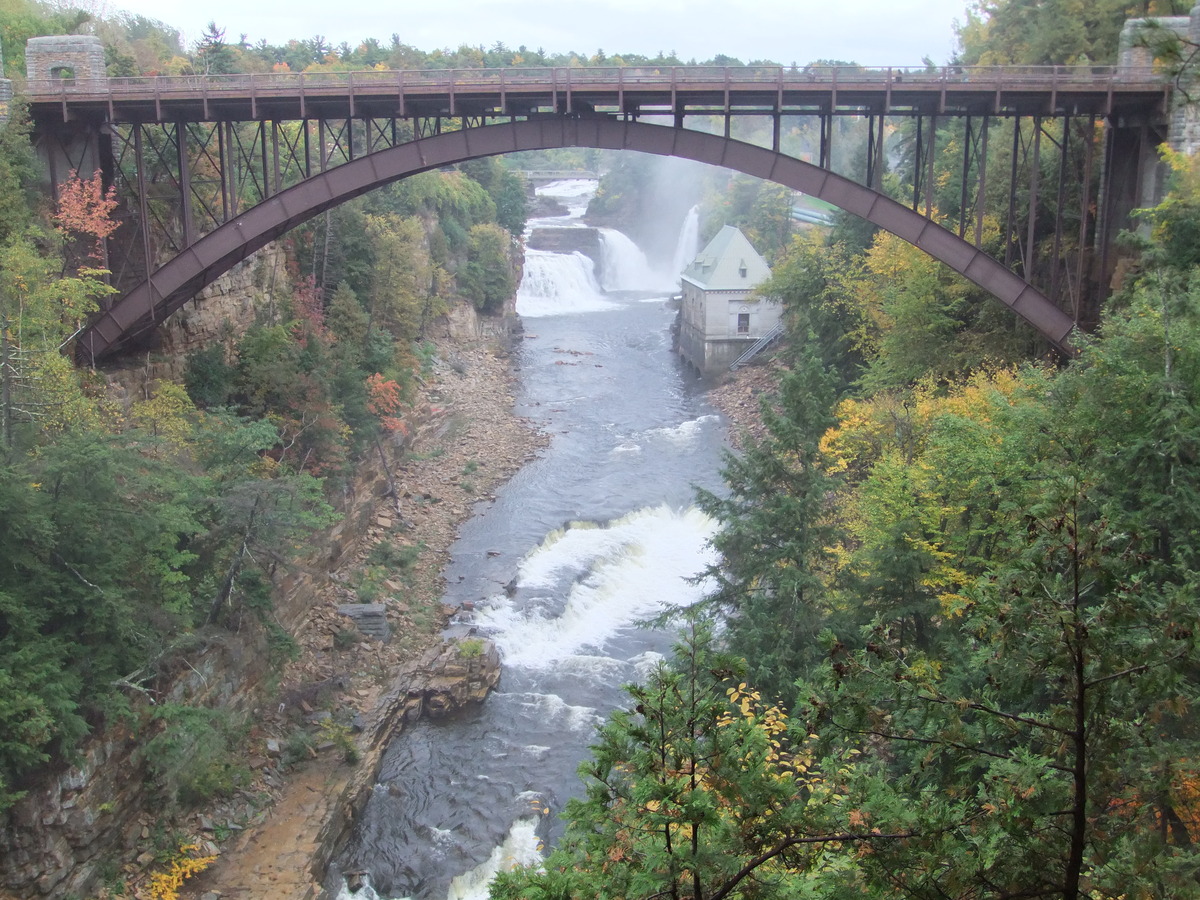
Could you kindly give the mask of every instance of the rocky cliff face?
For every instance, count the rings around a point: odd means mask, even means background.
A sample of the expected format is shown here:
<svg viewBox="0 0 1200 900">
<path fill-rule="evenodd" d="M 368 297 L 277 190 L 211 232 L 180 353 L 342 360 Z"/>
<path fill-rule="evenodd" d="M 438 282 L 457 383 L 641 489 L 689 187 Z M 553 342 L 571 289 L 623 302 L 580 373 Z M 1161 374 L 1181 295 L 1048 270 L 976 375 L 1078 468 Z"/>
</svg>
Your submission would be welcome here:
<svg viewBox="0 0 1200 900">
<path fill-rule="evenodd" d="M 0 820 L 0 900 L 15 898 L 86 896 L 109 873 L 145 846 L 157 799 L 139 742 L 127 727 L 110 725 L 85 746 L 73 765 L 45 778 Z M 272 296 L 285 289 L 282 251 L 268 247 L 205 291 L 166 325 L 160 350 L 109 375 L 116 393 L 135 399 L 154 379 L 178 379 L 187 352 L 212 341 L 232 342 L 260 315 L 268 315 Z M 278 570 L 274 586 L 274 616 L 286 632 L 296 633 L 304 627 L 331 572 L 349 561 L 376 519 L 377 506 L 392 484 L 380 458 L 374 453 L 362 461 L 356 477 L 333 502 L 341 514 L 339 522 L 309 541 L 310 555 Z M 197 635 L 198 648 L 189 653 L 166 693 L 173 702 L 222 707 L 252 714 L 264 698 L 262 687 L 268 675 L 266 637 L 259 628 L 240 633 L 218 632 Z M 479 654 L 444 650 L 440 656 L 419 663 L 412 685 L 398 687 L 387 708 L 402 721 L 424 713 L 441 714 L 483 696 L 499 676 L 499 662 L 494 649 L 481 645 Z M 513 319 L 479 317 L 469 306 L 457 309 L 442 325 L 446 333 L 464 341 L 493 340 L 511 334 Z M 393 459 L 406 450 L 410 440 L 397 438 L 385 451 Z M 145 698 L 132 696 L 135 717 L 149 713 Z M 381 734 L 392 726 L 385 709 L 373 728 Z M 410 434 L 422 434 L 422 422 L 413 420 Z M 345 818 L 339 816 L 328 824 L 332 830 Z"/>
<path fill-rule="evenodd" d="M 527 246 L 531 249 L 562 253 L 579 252 L 587 256 L 596 264 L 597 270 L 603 265 L 603 252 L 599 232 L 593 228 L 565 227 L 540 227 L 533 230 L 528 239 Z"/>
<path fill-rule="evenodd" d="M 101 874 L 132 853 L 145 838 L 146 814 L 157 798 L 139 742 L 125 726 L 109 727 L 85 746 L 78 763 L 31 788 L 27 796 L 7 813 L 0 828 L 0 898 L 59 897 L 85 894 Z M 378 458 L 365 460 L 358 477 L 338 499 L 342 520 L 309 542 L 317 550 L 277 576 L 274 593 L 276 619 L 290 633 L 300 628 L 326 581 L 326 575 L 349 553 L 372 522 L 375 506 L 389 484 Z M 171 701 L 252 713 L 261 699 L 269 655 L 261 628 L 235 634 L 224 631 L 197 635 L 201 647 L 191 653 L 166 694 Z M 148 714 L 150 709 L 134 697 L 134 714 Z"/>
<path fill-rule="evenodd" d="M 174 314 L 158 329 L 153 348 L 131 355 L 106 366 L 104 370 L 112 397 L 126 403 L 149 398 L 153 383 L 158 380 L 181 381 L 188 353 L 204 347 L 220 343 L 228 348 L 256 322 L 274 320 L 275 298 L 289 295 L 292 286 L 286 272 L 284 248 L 278 243 L 272 243 L 233 268 Z"/>
</svg>

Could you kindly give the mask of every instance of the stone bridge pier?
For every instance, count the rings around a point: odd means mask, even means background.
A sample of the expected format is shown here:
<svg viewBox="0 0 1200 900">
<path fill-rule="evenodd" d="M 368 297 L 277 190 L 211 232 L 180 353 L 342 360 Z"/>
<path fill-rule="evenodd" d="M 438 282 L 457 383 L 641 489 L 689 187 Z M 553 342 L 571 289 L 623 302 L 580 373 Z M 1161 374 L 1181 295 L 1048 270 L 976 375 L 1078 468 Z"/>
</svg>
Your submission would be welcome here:
<svg viewBox="0 0 1200 900">
<path fill-rule="evenodd" d="M 57 195 L 57 186 L 67 179 L 72 171 L 84 178 L 91 178 L 97 170 L 103 172 L 106 185 L 111 183 L 113 161 L 110 138 L 96 127 L 81 127 L 68 121 L 49 128 L 39 127 L 36 133 L 35 148 L 42 165 L 49 194 Z M 104 85 L 107 80 L 104 48 L 100 38 L 90 35 L 33 37 L 26 44 L 26 74 L 31 82 L 62 81 L 69 85 Z"/>
</svg>

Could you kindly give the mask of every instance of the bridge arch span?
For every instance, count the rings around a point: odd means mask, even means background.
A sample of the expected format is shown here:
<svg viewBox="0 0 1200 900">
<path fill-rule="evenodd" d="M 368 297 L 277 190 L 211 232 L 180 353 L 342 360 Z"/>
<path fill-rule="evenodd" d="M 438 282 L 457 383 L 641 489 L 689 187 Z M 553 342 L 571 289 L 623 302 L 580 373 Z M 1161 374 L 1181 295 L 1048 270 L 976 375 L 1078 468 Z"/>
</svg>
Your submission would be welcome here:
<svg viewBox="0 0 1200 900">
<path fill-rule="evenodd" d="M 406 176 L 472 159 L 523 150 L 571 147 L 630 150 L 677 157 L 720 166 L 768 180 L 821 199 L 861 217 L 915 245 L 984 289 L 1035 327 L 1055 348 L 1069 353 L 1074 320 L 1029 283 L 957 235 L 881 193 L 796 158 L 731 138 L 668 126 L 606 118 L 548 116 L 460 130 L 416 140 L 355 159 L 278 193 L 211 232 L 156 270 L 147 281 L 130 291 L 82 332 L 77 343 L 80 360 L 90 363 L 114 352 L 163 321 L 202 288 L 254 252 L 305 221 L 337 205 Z"/>
</svg>

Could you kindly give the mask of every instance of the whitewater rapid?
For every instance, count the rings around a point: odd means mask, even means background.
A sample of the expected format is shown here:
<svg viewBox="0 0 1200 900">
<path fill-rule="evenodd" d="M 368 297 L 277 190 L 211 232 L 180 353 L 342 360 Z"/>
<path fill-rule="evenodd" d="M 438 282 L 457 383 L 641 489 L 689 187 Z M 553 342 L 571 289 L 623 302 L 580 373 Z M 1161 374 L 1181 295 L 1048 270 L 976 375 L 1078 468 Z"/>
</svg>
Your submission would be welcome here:
<svg viewBox="0 0 1200 900">
<path fill-rule="evenodd" d="M 599 725 L 625 698 L 621 685 L 640 679 L 670 651 L 673 634 L 640 626 L 661 612 L 694 604 L 708 588 L 701 574 L 716 562 L 710 544 L 716 525 L 693 504 L 696 486 L 719 492 L 725 425 L 683 370 L 671 347 L 673 285 L 625 234 L 601 232 L 605 258 L 599 266 L 585 255 L 529 251 L 517 305 L 527 333 L 516 363 L 521 382 L 518 410 L 550 435 L 550 446 L 497 493 L 496 501 L 463 526 L 446 573 L 448 604 L 472 603 L 474 617 L 460 626 L 496 642 L 505 665 L 500 685 L 482 705 L 450 721 L 410 725 L 385 753 L 377 785 L 348 845 L 339 855 L 328 886 L 343 900 L 411 897 L 420 900 L 479 900 L 497 870 L 536 863 L 562 832 L 557 816 L 568 798 L 582 791 L 576 772 Z M 547 220 L 557 227 L 578 223 L 595 183 L 574 181 L 542 189 L 568 207 L 570 215 Z M 695 254 L 695 211 L 678 228 L 676 259 Z M 369 871 L 368 886 L 352 895 L 337 873 Z"/>
</svg>

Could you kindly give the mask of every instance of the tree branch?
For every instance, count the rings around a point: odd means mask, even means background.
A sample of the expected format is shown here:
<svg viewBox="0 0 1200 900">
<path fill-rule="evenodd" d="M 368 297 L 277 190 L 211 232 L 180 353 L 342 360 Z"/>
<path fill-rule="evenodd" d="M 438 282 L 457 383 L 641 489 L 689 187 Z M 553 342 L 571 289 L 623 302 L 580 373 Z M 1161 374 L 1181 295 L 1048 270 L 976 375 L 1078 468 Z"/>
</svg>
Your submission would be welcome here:
<svg viewBox="0 0 1200 900">
<path fill-rule="evenodd" d="M 813 836 L 799 836 L 786 838 L 771 849 L 750 860 L 721 888 L 709 896 L 708 900 L 722 900 L 733 892 L 740 882 L 750 875 L 754 870 L 792 847 L 811 844 L 842 843 L 883 840 L 896 840 L 917 836 L 916 832 L 886 834 L 866 833 L 848 833 Z"/>
</svg>

